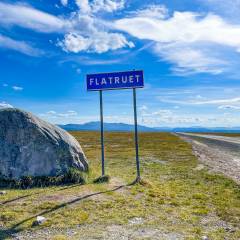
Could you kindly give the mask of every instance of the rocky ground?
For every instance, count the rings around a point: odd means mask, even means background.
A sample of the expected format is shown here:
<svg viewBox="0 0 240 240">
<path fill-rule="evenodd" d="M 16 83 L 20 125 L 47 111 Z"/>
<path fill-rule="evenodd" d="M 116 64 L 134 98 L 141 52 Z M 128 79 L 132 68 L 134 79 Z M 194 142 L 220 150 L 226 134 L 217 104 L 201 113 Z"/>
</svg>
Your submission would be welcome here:
<svg viewBox="0 0 240 240">
<path fill-rule="evenodd" d="M 228 137 L 207 135 L 197 134 L 181 134 L 181 137 L 192 144 L 194 153 L 202 163 L 214 172 L 221 173 L 231 178 L 238 183 L 240 183 L 240 138 L 234 138 Z M 199 165 L 198 168 L 203 168 L 203 165 Z"/>
</svg>

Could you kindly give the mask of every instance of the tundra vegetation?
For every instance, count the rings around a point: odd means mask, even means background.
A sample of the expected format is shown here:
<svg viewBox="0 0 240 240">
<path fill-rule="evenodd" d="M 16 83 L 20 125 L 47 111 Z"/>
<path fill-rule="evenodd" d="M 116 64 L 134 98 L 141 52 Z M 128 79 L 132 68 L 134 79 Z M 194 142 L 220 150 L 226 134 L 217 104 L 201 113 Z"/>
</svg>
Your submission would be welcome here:
<svg viewBox="0 0 240 240">
<path fill-rule="evenodd" d="M 146 239 L 147 234 L 154 232 L 164 233 L 167 239 L 168 233 L 173 233 L 181 239 L 201 239 L 204 235 L 211 239 L 240 239 L 240 187 L 231 180 L 221 175 L 217 175 L 206 168 L 198 168 L 199 162 L 193 154 L 191 146 L 176 136 L 168 133 L 140 133 L 140 150 L 142 175 L 143 181 L 139 184 L 129 185 L 136 177 L 134 141 L 133 133 L 106 133 L 106 173 L 111 176 L 109 183 L 95 184 L 94 180 L 100 176 L 101 170 L 99 132 L 70 132 L 79 141 L 90 163 L 90 167 L 86 185 L 70 185 L 28 189 L 24 190 L 16 189 L 7 189 L 6 194 L 0 195 L 0 239 L 10 239 L 13 234 L 23 234 L 33 235 L 38 232 L 36 239 L 101 239 L 112 234 L 116 234 L 117 229 L 121 230 L 123 235 L 125 231 L 142 232 L 138 236 L 133 234 L 131 239 Z M 44 216 L 48 220 L 39 226 L 32 226 L 37 216 Z M 115 231 L 109 235 L 106 235 L 108 231 Z M 147 239 L 155 239 L 151 237 Z"/>
</svg>

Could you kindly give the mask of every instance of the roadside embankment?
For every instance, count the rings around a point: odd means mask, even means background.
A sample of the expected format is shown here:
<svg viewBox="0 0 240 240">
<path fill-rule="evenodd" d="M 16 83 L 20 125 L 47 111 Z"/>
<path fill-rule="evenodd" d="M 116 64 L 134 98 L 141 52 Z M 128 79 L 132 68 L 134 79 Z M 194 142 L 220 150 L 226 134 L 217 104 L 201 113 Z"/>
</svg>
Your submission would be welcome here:
<svg viewBox="0 0 240 240">
<path fill-rule="evenodd" d="M 199 158 L 201 162 L 208 166 L 212 171 L 222 173 L 236 181 L 238 183 L 240 183 L 240 138 L 237 138 L 213 135 L 200 134 L 190 133 L 176 133 L 180 136 L 185 140 L 191 143 L 193 147 L 194 154 Z"/>
</svg>

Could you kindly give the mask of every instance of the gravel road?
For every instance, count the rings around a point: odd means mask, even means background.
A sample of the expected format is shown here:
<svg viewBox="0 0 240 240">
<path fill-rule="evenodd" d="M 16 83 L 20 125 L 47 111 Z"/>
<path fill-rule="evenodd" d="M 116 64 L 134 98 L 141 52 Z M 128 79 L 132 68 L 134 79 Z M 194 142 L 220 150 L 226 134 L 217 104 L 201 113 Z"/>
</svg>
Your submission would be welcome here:
<svg viewBox="0 0 240 240">
<path fill-rule="evenodd" d="M 178 135 L 184 139 L 192 144 L 194 153 L 199 157 L 200 161 L 206 165 L 211 169 L 216 172 L 222 173 L 227 176 L 231 178 L 238 183 L 240 183 L 240 138 L 236 137 L 230 137 L 211 135 L 202 134 L 186 133 L 178 133 Z"/>
</svg>

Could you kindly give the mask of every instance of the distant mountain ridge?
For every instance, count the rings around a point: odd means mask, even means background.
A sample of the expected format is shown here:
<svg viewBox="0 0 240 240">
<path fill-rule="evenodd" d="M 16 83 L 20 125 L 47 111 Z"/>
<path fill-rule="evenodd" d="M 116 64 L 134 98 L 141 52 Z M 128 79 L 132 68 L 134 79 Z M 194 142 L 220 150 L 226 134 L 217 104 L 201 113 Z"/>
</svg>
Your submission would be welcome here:
<svg viewBox="0 0 240 240">
<path fill-rule="evenodd" d="M 178 127 L 174 128 L 168 127 L 154 127 L 156 128 L 139 125 L 138 126 L 138 130 L 141 132 L 210 132 L 231 133 L 240 133 L 240 127 L 236 127 L 230 128 L 223 127 L 207 128 L 199 126 L 189 127 Z M 68 131 L 99 131 L 100 129 L 100 122 L 96 121 L 98 122 L 90 122 L 82 124 L 75 124 L 57 125 L 60 127 Z M 119 132 L 123 131 L 127 132 L 134 131 L 134 125 L 130 124 L 120 123 L 104 123 L 104 130 L 107 131 L 112 131 Z"/>
<path fill-rule="evenodd" d="M 58 125 L 62 128 L 69 131 L 99 131 L 100 129 L 100 122 L 88 122 L 90 123 L 80 124 L 74 124 Z M 130 131 L 134 131 L 134 125 L 122 123 L 104 123 L 104 130 L 107 131 L 125 131 L 129 132 Z M 152 132 L 156 131 L 156 129 L 144 126 L 138 125 L 138 130 L 144 132 Z"/>
</svg>

